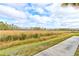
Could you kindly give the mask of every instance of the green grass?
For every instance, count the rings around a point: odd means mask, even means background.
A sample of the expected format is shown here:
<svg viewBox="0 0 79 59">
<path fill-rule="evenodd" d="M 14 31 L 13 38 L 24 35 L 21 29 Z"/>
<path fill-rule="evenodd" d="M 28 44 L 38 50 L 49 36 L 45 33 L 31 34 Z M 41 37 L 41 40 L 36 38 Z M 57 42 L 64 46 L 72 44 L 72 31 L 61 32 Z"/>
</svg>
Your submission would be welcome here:
<svg viewBox="0 0 79 59">
<path fill-rule="evenodd" d="M 57 37 L 57 35 L 53 35 L 51 36 L 47 36 L 34 39 L 33 37 L 32 39 L 20 40 L 14 41 L 5 43 L 4 41 L 4 45 L 2 45 L 0 46 L 0 50 L 8 48 L 15 46 L 21 45 L 24 44 L 28 44 L 40 42 L 44 41 Z"/>
<path fill-rule="evenodd" d="M 79 56 L 79 46 L 76 51 L 75 56 Z"/>
<path fill-rule="evenodd" d="M 5 34 L 0 34 L 0 40 L 1 42 L 6 41 L 11 41 L 20 40 L 24 40 L 32 38 L 39 38 L 43 36 L 46 36 L 55 35 L 55 34 L 51 33 L 40 34 L 36 34 L 38 33 L 28 35 L 28 34 L 21 33 L 18 35 L 14 34 L 16 35 L 7 34 L 9 35 Z M 58 35 L 57 33 L 56 36 L 57 35 Z"/>
<path fill-rule="evenodd" d="M 19 36 L 14 36 L 12 35 L 12 36 L 10 35 L 11 37 L 8 37 L 8 35 L 7 35 L 8 38 L 6 39 L 5 37 L 3 37 L 4 41 L 0 41 L 5 43 L 5 45 L 1 47 L 0 47 L 0 56 L 32 56 L 32 55 L 35 55 L 35 54 L 40 52 L 50 47 L 54 46 L 55 45 L 67 39 L 68 38 L 73 36 L 79 36 L 79 33 L 78 32 L 73 33 L 73 32 L 70 32 L 70 33 L 64 33 L 59 35 L 59 34 L 57 35 L 57 34 L 53 34 L 52 36 L 51 33 L 48 34 L 45 34 L 43 36 L 42 35 L 40 36 L 38 34 L 32 35 L 30 39 L 26 39 L 25 34 L 22 34 L 22 35 L 20 34 L 21 36 L 20 37 Z M 75 53 L 75 55 L 79 55 L 79 49 L 77 49 L 76 53 Z M 8 46 L 7 43 L 5 43 L 7 40 L 8 39 Z M 19 37 L 18 39 L 16 38 L 16 39 L 14 37 Z M 12 40 L 12 39 L 15 39 L 15 40 Z M 21 39 L 19 38 L 22 37 Z M 43 37 L 45 37 L 44 39 Z M 23 39 L 24 36 L 24 39 Z M 5 38 L 5 39 L 4 39 Z M 19 40 L 18 40 L 19 39 Z M 22 40 L 21 39 L 22 39 Z M 17 41 L 16 40 L 17 40 Z M 12 43 L 11 42 L 12 42 Z M 10 43 L 11 43 L 11 44 Z M 9 44 L 10 44 L 10 45 Z"/>
<path fill-rule="evenodd" d="M 11 56 L 17 55 L 21 56 L 19 55 L 24 56 L 26 55 L 27 56 L 33 55 L 37 53 L 50 47 L 57 44 L 58 43 L 65 40 L 73 35 L 71 34 L 68 35 L 61 36 L 54 38 L 53 38 L 49 40 L 44 41 L 36 43 L 29 44 L 25 44 L 17 46 L 11 47 L 6 49 L 0 50 L 0 55 L 3 56 L 1 55 L 6 56 L 8 56 L 13 55 Z"/>
</svg>

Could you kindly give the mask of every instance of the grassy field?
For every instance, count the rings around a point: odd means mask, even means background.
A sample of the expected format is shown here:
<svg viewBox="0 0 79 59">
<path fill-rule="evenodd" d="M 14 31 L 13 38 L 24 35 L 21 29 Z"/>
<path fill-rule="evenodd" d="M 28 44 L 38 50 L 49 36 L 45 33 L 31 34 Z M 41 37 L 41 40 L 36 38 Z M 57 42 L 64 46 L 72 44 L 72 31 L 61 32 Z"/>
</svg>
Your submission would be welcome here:
<svg viewBox="0 0 79 59">
<path fill-rule="evenodd" d="M 75 35 L 78 36 L 79 34 L 78 32 L 66 31 L 55 31 L 41 30 L 25 30 L 27 31 L 23 30 L 25 31 L 19 30 L 1 30 L 0 33 L 0 55 L 3 56 L 18 56 L 16 55 L 21 56 L 30 56 L 35 54 L 48 48 L 54 45 L 58 44 L 58 43 L 63 41 L 70 37 Z M 79 55 L 79 51 L 77 48 L 77 52 L 78 51 L 75 55 Z"/>
<path fill-rule="evenodd" d="M 75 56 L 79 56 L 79 45 L 76 51 Z"/>
</svg>

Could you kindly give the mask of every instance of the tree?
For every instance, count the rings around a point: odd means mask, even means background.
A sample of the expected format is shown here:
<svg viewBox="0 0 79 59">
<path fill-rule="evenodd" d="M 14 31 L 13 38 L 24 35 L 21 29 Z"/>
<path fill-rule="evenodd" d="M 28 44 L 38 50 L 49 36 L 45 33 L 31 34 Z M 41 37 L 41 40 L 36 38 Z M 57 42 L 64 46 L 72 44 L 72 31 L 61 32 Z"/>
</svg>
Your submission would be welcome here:
<svg viewBox="0 0 79 59">
<path fill-rule="evenodd" d="M 67 5 L 76 6 L 74 7 L 79 6 L 79 3 L 62 3 L 61 6 L 64 7 L 69 6 Z"/>
<path fill-rule="evenodd" d="M 9 24 L 1 22 L 0 23 L 0 30 L 9 30 L 18 29 L 20 27 L 18 27 L 13 24 Z"/>
</svg>

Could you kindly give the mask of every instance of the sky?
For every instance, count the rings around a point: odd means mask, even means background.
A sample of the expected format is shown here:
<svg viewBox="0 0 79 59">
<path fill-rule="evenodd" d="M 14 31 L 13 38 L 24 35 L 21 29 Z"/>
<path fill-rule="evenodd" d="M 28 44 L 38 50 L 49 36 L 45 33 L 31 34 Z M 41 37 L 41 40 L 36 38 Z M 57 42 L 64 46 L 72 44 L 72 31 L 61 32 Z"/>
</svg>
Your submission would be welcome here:
<svg viewBox="0 0 79 59">
<path fill-rule="evenodd" d="M 7 22 L 7 23 L 17 25 L 17 26 L 25 28 L 26 27 L 36 27 L 51 28 L 79 28 L 79 8 L 74 7 L 70 6 L 65 7 L 61 7 L 61 3 L 0 3 L 0 21 Z"/>
</svg>

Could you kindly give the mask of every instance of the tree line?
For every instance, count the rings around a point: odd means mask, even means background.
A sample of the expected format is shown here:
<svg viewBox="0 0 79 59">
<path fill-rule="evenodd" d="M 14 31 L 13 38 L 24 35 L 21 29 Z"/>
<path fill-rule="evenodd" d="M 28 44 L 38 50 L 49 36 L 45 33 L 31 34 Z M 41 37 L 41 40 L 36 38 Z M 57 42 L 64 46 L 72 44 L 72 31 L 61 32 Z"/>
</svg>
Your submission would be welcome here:
<svg viewBox="0 0 79 59">
<path fill-rule="evenodd" d="M 11 30 L 18 29 L 18 27 L 13 24 L 9 24 L 2 22 L 0 22 L 0 30 Z"/>
<path fill-rule="evenodd" d="M 76 6 L 74 7 L 79 6 L 79 3 L 62 3 L 61 6 L 64 7 L 69 6 L 67 5 Z"/>
</svg>

